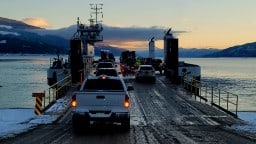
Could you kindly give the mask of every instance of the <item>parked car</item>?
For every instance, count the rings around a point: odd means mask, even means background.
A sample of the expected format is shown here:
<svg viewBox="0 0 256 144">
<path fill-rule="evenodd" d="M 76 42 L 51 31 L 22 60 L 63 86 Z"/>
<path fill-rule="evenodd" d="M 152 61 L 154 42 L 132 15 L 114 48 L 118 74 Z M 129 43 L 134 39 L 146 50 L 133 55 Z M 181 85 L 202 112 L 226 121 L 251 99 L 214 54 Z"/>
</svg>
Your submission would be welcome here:
<svg viewBox="0 0 256 144">
<path fill-rule="evenodd" d="M 98 70 L 94 72 L 96 76 L 104 75 L 111 76 L 115 76 L 115 77 L 119 75 L 120 73 L 119 74 L 115 68 L 99 68 Z"/>
<path fill-rule="evenodd" d="M 85 79 L 79 91 L 75 92 L 72 98 L 71 104 L 72 108 L 72 121 L 73 131 L 76 133 L 87 128 L 91 124 L 89 123 L 95 121 L 108 122 L 117 123 L 121 123 L 121 127 L 126 130 L 130 130 L 130 110 L 129 112 L 130 104 L 130 97 L 128 91 L 133 90 L 133 86 L 126 86 L 122 78 L 118 77 L 104 76 L 97 77 L 89 77 Z"/>
<path fill-rule="evenodd" d="M 152 65 L 140 65 L 135 75 L 136 82 L 137 81 L 143 81 L 141 80 L 155 82 L 156 80 L 155 70 Z"/>
</svg>

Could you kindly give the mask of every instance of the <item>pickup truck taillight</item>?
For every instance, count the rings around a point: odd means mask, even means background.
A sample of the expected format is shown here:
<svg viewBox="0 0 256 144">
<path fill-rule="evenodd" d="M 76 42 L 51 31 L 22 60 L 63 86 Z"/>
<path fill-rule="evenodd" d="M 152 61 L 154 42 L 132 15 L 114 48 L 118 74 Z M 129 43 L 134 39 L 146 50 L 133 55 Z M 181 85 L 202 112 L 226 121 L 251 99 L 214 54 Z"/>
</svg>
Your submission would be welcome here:
<svg viewBox="0 0 256 144">
<path fill-rule="evenodd" d="M 124 107 L 127 108 L 131 107 L 130 106 L 130 103 L 128 95 L 125 95 Z"/>
<path fill-rule="evenodd" d="M 76 95 L 74 95 L 72 96 L 71 107 L 76 107 L 77 106 Z"/>
</svg>

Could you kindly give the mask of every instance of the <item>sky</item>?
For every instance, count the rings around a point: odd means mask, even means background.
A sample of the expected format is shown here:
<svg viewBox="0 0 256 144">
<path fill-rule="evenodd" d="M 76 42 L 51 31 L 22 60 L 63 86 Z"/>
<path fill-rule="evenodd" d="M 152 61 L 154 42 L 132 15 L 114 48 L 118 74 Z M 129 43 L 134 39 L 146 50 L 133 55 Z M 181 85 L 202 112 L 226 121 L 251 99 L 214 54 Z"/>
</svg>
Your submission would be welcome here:
<svg viewBox="0 0 256 144">
<path fill-rule="evenodd" d="M 255 17 L 256 11 L 255 7 L 256 1 L 254 0 L 131 0 L 127 1 L 123 0 L 46 0 L 1 0 L 0 11 L 1 17 L 24 21 L 28 23 L 33 24 L 49 29 L 57 29 L 67 27 L 76 23 L 77 16 L 83 23 L 87 23 L 88 18 L 90 18 L 90 4 L 103 4 L 103 24 L 111 27 L 130 28 L 138 27 L 147 29 L 160 28 L 167 31 L 170 27 L 175 31 L 183 31 L 175 36 L 179 39 L 179 46 L 185 48 L 215 48 L 222 49 L 242 44 L 256 41 L 256 21 Z M 136 41 L 137 40 L 129 41 L 128 40 L 119 45 L 135 47 L 148 45 L 148 42 L 144 40 Z M 157 47 L 162 47 L 162 42 L 160 41 L 155 43 Z"/>
</svg>

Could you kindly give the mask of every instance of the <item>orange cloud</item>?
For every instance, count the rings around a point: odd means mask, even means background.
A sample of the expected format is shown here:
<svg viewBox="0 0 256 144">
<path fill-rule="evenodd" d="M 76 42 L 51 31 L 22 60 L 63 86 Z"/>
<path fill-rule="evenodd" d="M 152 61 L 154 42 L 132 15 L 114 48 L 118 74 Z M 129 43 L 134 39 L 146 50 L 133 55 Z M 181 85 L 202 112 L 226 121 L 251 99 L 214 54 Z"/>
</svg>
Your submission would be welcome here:
<svg viewBox="0 0 256 144">
<path fill-rule="evenodd" d="M 134 40 L 136 41 L 131 40 L 133 41 L 129 40 L 105 40 L 104 43 L 111 46 L 116 47 L 130 49 L 138 49 L 136 50 L 148 48 L 148 41 L 138 41 Z"/>
<path fill-rule="evenodd" d="M 24 23 L 34 26 L 42 28 L 49 28 L 49 24 L 45 19 L 41 18 L 26 18 L 22 20 Z"/>
<path fill-rule="evenodd" d="M 162 40 L 156 40 L 155 43 L 155 47 L 161 49 L 165 48 L 164 47 L 164 41 Z"/>
<path fill-rule="evenodd" d="M 104 44 L 114 47 L 123 48 L 131 50 L 143 50 L 148 49 L 149 41 L 144 41 L 140 40 L 142 41 L 136 40 L 104 40 Z M 163 40 L 156 40 L 155 43 L 155 47 L 158 48 L 163 49 Z"/>
</svg>

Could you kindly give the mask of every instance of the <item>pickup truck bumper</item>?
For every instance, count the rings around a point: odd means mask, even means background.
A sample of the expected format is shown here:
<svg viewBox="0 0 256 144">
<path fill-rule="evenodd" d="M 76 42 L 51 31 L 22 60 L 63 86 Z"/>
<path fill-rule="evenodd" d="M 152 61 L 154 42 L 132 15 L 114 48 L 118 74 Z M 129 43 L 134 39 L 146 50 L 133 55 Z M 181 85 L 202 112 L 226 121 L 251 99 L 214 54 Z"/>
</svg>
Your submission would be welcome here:
<svg viewBox="0 0 256 144">
<path fill-rule="evenodd" d="M 128 119 L 130 119 L 130 115 L 129 112 L 104 112 L 94 111 L 90 111 L 92 112 L 78 113 L 73 113 L 73 118 L 75 117 L 77 119 L 83 119 L 87 121 L 103 121 L 118 122 L 122 122 Z"/>
</svg>

